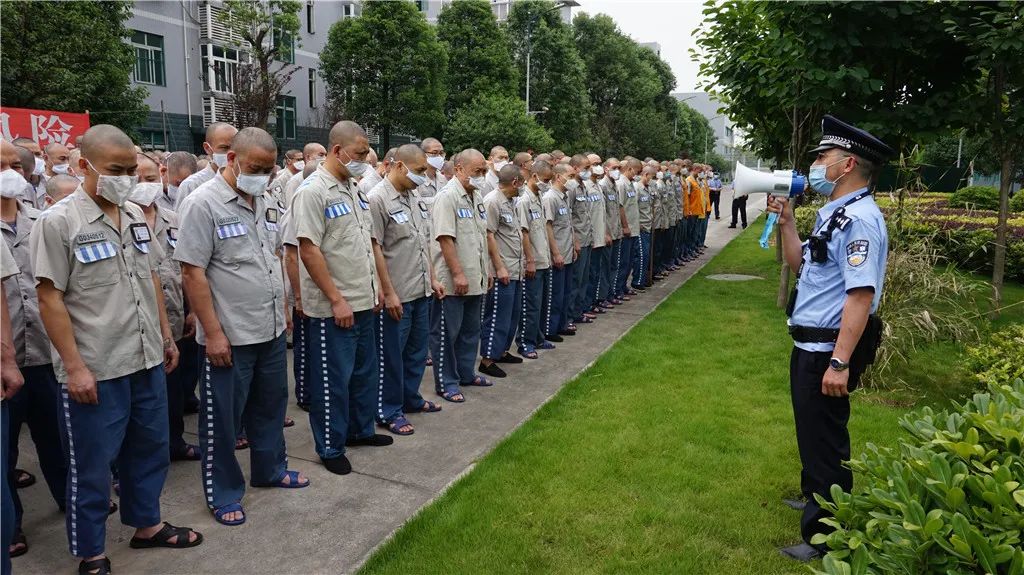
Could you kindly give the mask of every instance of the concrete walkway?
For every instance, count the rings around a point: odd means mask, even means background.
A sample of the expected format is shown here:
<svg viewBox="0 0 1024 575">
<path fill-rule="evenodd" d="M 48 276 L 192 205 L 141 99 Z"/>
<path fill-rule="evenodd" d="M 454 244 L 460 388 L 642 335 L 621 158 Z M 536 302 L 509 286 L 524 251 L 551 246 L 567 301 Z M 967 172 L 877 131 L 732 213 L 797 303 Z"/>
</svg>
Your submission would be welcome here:
<svg viewBox="0 0 1024 575">
<path fill-rule="evenodd" d="M 440 494 L 556 393 L 562 385 L 580 373 L 726 245 L 740 230 L 728 229 L 728 206 L 722 205 L 723 220 L 710 222 L 707 253 L 624 305 L 579 328 L 579 333 L 535 361 L 503 366 L 510 375 L 490 388 L 465 388 L 466 403 L 452 404 L 435 397 L 429 367 L 421 387 L 426 398 L 443 404 L 443 412 L 409 416 L 417 431 L 409 437 L 397 437 L 394 445 L 380 448 L 358 447 L 347 450 L 355 472 L 343 477 L 326 472 L 315 453 L 306 415 L 291 402 L 288 412 L 297 425 L 285 430 L 290 468 L 303 471 L 312 481 L 310 488 L 295 490 L 249 488 L 243 501 L 248 521 L 239 527 L 220 526 L 213 520 L 202 498 L 198 462 L 173 462 L 162 497 L 163 520 L 197 529 L 206 537 L 202 546 L 187 550 L 132 550 L 127 546 L 134 529 L 121 525 L 117 514 L 107 522 L 107 551 L 116 574 L 297 574 L 354 572 L 391 533 Z M 58 512 L 44 484 L 27 431 L 22 434 L 20 467 L 35 473 L 39 482 L 20 492 L 26 511 L 23 528 L 30 543 L 29 553 L 12 561 L 15 574 L 77 573 L 77 561 L 68 554 L 63 515 Z M 186 441 L 195 443 L 196 415 L 186 418 Z M 238 451 L 239 459 L 248 476 L 248 451 Z M 748 210 L 751 222 L 760 212 L 756 200 Z"/>
</svg>

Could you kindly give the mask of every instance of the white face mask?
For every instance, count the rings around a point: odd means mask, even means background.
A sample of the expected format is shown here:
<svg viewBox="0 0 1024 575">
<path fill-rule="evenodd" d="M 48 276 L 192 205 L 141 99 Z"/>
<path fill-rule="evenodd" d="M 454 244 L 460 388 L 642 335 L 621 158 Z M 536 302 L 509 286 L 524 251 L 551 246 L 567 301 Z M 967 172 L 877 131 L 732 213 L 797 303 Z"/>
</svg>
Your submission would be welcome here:
<svg viewBox="0 0 1024 575">
<path fill-rule="evenodd" d="M 494 162 L 493 167 L 495 172 L 499 172 L 502 168 L 509 164 L 509 162 L 505 160 L 500 160 L 496 162 Z"/>
<path fill-rule="evenodd" d="M 141 206 L 151 206 L 163 191 L 163 186 L 161 182 L 139 182 L 135 187 L 130 196 L 129 200 Z"/>
<path fill-rule="evenodd" d="M 565 186 L 569 191 L 574 192 L 579 188 L 579 182 L 575 179 L 571 179 L 566 182 Z"/>
<path fill-rule="evenodd" d="M 249 196 L 260 196 L 265 192 L 269 182 L 269 174 L 245 174 L 238 172 L 236 175 L 236 188 Z"/>
<path fill-rule="evenodd" d="M 599 176 L 603 176 L 605 173 L 603 166 L 597 165 L 599 166 L 594 166 L 592 169 L 593 174 Z"/>
<path fill-rule="evenodd" d="M 609 171 L 609 176 L 614 180 L 618 180 L 621 174 L 620 170 L 618 169 L 613 169 Z"/>
<path fill-rule="evenodd" d="M 302 172 L 304 169 L 305 165 L 303 160 L 301 160 L 293 162 L 292 166 L 296 171 L 297 172 Z"/>
<path fill-rule="evenodd" d="M 227 157 L 227 153 L 216 153 L 212 155 L 212 160 L 215 165 L 219 168 L 226 167 L 228 162 Z"/>
<path fill-rule="evenodd" d="M 33 175 L 42 175 L 45 170 L 45 162 L 42 158 L 36 157 L 35 159 L 35 163 L 33 171 Z"/>
<path fill-rule="evenodd" d="M 469 180 L 470 186 L 478 190 L 482 189 L 486 184 L 486 180 L 485 176 L 477 176 L 475 177 L 470 177 Z"/>
<path fill-rule="evenodd" d="M 89 167 L 98 174 L 97 189 L 97 195 L 116 205 L 121 206 L 127 201 L 138 182 L 138 176 L 125 175 L 115 176 L 100 174 L 92 164 L 87 160 Z"/>
<path fill-rule="evenodd" d="M 417 174 L 410 170 L 411 169 L 406 168 L 407 170 L 406 174 L 409 180 L 417 187 L 424 184 L 427 180 L 426 176 L 422 174 Z"/>
<path fill-rule="evenodd" d="M 427 159 L 428 164 L 436 170 L 442 170 L 445 160 L 443 156 L 428 156 Z"/>
<path fill-rule="evenodd" d="M 55 164 L 51 167 L 52 171 L 56 174 L 67 174 L 69 168 L 69 164 L 66 163 L 62 164 Z"/>
<path fill-rule="evenodd" d="M 22 175 L 12 168 L 8 168 L 0 172 L 0 197 L 7 198 L 16 198 L 23 192 L 28 183 Z"/>
<path fill-rule="evenodd" d="M 167 195 L 170 200 L 176 200 L 178 193 L 178 186 L 168 185 L 167 190 Z"/>
</svg>

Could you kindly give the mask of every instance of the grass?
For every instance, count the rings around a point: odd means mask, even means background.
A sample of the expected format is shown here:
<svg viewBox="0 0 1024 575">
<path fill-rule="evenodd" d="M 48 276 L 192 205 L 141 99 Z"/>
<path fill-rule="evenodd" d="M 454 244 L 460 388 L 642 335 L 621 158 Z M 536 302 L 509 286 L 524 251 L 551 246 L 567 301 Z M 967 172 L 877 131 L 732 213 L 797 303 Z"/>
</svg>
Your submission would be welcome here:
<svg viewBox="0 0 1024 575">
<path fill-rule="evenodd" d="M 418 513 L 369 559 L 362 574 L 446 573 L 807 573 L 806 568 L 780 557 L 775 549 L 798 541 L 798 514 L 781 505 L 780 498 L 799 492 L 799 469 L 788 389 L 788 354 L 791 347 L 782 311 L 775 307 L 778 268 L 772 253 L 755 246 L 760 227 L 753 226 L 694 277 L 501 444 L 435 502 Z M 891 405 L 880 392 L 855 395 L 851 428 L 855 455 L 869 442 L 891 444 L 900 433 L 896 422 L 906 409 Z M 764 281 L 720 282 L 705 279 L 712 273 L 744 273 L 765 277 Z M 952 362 L 946 349 L 931 359 Z M 930 375 L 941 379 L 941 367 Z"/>
</svg>

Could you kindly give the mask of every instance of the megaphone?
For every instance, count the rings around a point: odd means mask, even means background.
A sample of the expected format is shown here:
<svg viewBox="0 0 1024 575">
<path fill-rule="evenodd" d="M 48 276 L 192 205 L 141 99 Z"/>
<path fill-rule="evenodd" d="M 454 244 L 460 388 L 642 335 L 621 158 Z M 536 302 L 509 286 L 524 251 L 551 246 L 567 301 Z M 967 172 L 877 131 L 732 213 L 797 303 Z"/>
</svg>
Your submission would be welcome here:
<svg viewBox="0 0 1024 575">
<path fill-rule="evenodd" d="M 749 196 L 750 194 L 763 193 L 776 196 L 785 196 L 790 198 L 801 195 L 807 187 L 807 178 L 796 171 L 778 170 L 771 172 L 761 172 L 747 167 L 737 161 L 735 169 L 734 190 L 738 196 Z M 777 220 L 777 214 L 769 213 L 765 228 L 759 239 L 759 243 L 762 248 L 767 249 L 770 237 Z"/>
</svg>

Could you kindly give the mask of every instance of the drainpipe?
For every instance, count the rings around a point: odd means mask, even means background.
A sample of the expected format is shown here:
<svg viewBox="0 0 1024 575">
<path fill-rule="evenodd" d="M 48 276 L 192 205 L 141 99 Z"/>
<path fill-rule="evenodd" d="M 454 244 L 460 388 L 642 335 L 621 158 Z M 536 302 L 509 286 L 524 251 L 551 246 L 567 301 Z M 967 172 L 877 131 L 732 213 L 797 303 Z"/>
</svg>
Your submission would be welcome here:
<svg viewBox="0 0 1024 575">
<path fill-rule="evenodd" d="M 185 88 L 186 96 L 187 118 L 189 128 L 191 129 L 192 125 L 191 97 L 190 90 L 189 52 L 187 40 L 187 24 L 190 19 L 186 19 L 185 2 L 181 2 L 182 18 L 183 51 L 185 71 Z"/>
</svg>

